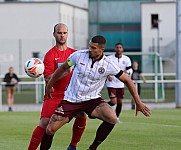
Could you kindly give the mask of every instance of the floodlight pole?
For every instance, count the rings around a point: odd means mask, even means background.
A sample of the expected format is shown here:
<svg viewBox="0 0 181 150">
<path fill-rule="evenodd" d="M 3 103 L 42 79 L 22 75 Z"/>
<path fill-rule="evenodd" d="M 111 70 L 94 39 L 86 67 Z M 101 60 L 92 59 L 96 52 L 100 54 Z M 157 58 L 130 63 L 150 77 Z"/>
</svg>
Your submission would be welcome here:
<svg viewBox="0 0 181 150">
<path fill-rule="evenodd" d="M 180 28 L 181 22 L 181 0 L 176 0 L 176 80 L 181 80 L 181 68 L 180 64 L 181 54 L 181 26 Z M 176 85 L 176 95 L 175 93 L 176 101 L 176 108 L 181 108 L 181 83 L 179 82 L 177 82 Z"/>
</svg>

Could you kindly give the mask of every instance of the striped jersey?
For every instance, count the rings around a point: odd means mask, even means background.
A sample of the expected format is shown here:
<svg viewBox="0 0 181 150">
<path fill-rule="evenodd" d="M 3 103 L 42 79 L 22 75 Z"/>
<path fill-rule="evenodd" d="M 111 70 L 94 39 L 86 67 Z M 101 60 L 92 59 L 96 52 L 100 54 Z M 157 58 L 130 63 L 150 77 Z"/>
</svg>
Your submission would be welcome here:
<svg viewBox="0 0 181 150">
<path fill-rule="evenodd" d="M 74 70 L 72 76 L 72 77 L 65 93 L 64 99 L 71 102 L 80 102 L 98 98 L 102 96 L 101 95 L 100 93 L 103 88 L 106 81 L 108 75 L 117 75 L 117 77 L 121 76 L 122 72 L 119 67 L 115 64 L 108 58 L 104 55 L 103 55 L 101 59 L 94 62 L 92 60 L 89 56 L 89 51 L 87 50 L 80 50 L 76 52 L 72 54 L 71 54 L 67 61 L 69 62 L 67 63 L 74 65 Z"/>
<path fill-rule="evenodd" d="M 113 55 L 107 56 L 111 61 L 117 65 L 120 69 L 124 71 L 130 69 L 131 67 L 131 61 L 129 57 L 125 55 L 121 55 L 123 56 L 120 58 L 116 57 L 114 53 Z M 124 88 L 124 83 L 122 82 L 114 76 L 110 76 L 112 77 L 112 81 L 107 80 L 106 85 L 108 86 L 106 87 L 120 88 Z"/>
</svg>

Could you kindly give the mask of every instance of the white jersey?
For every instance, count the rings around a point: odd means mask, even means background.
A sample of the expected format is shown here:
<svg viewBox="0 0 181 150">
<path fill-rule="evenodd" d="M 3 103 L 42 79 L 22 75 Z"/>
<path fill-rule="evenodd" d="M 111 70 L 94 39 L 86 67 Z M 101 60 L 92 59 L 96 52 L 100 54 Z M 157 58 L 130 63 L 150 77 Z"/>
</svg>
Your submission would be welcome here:
<svg viewBox="0 0 181 150">
<path fill-rule="evenodd" d="M 75 52 L 68 57 L 68 62 L 70 62 L 73 66 L 74 64 L 74 70 L 69 84 L 65 93 L 64 99 L 71 102 L 80 102 L 98 98 L 102 96 L 101 95 L 100 93 L 106 81 L 108 75 L 117 75 L 118 77 L 122 75 L 122 72 L 118 66 L 110 61 L 111 60 L 104 55 L 101 59 L 94 62 L 93 62 L 91 58 L 89 58 L 89 54 L 88 50 L 80 50 L 76 52 Z"/>
<path fill-rule="evenodd" d="M 121 58 L 116 57 L 115 54 L 108 56 L 108 58 L 114 63 L 122 70 L 124 71 L 130 69 L 131 67 L 131 61 L 129 57 L 125 55 L 124 56 L 123 54 Z M 114 76 L 110 76 L 112 77 L 112 81 L 107 80 L 106 85 L 108 86 L 106 87 L 120 88 L 124 88 L 124 83 L 122 82 Z"/>
</svg>

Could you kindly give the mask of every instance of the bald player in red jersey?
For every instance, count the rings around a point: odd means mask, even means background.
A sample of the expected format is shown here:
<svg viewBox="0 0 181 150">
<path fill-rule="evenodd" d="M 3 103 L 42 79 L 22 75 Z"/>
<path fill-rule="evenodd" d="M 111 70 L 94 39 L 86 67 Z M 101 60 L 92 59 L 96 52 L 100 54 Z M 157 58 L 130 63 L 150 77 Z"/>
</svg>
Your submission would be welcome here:
<svg viewBox="0 0 181 150">
<path fill-rule="evenodd" d="M 43 143 L 45 137 L 43 136 L 46 128 L 52 115 L 60 102 L 64 97 L 64 92 L 70 80 L 72 73 L 71 69 L 67 72 L 63 75 L 64 77 L 56 82 L 53 86 L 52 99 L 48 99 L 47 95 L 45 93 L 44 97 L 44 101 L 42 107 L 41 115 L 39 124 L 35 129 L 32 135 L 31 140 L 29 144 L 28 150 L 36 150 L 41 142 L 40 150 L 44 150 L 44 145 L 47 147 L 46 143 Z M 68 29 L 66 25 L 61 23 L 54 25 L 54 30 L 53 34 L 55 38 L 56 41 L 56 45 L 51 49 L 47 52 L 44 58 L 45 71 L 44 72 L 44 77 L 46 84 L 47 84 L 52 75 L 57 68 L 60 67 L 75 50 L 71 48 L 67 47 L 66 43 L 68 34 Z M 86 118 L 84 114 L 82 112 L 75 120 L 73 127 L 73 133 L 71 142 L 67 150 L 76 150 L 76 146 L 80 139 L 84 131 L 86 123 Z M 53 136 L 52 139 L 48 139 L 51 140 L 52 142 Z"/>
</svg>

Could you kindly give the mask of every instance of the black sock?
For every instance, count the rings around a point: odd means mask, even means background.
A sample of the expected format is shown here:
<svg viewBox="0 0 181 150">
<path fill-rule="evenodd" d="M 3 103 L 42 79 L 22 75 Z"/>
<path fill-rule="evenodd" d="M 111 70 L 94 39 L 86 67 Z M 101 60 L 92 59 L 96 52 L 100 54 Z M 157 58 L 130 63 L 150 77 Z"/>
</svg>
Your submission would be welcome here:
<svg viewBox="0 0 181 150">
<path fill-rule="evenodd" d="M 116 114 L 118 118 L 120 114 L 122 109 L 122 104 L 117 104 L 116 109 Z"/>
<path fill-rule="evenodd" d="M 116 105 L 110 101 L 107 103 L 111 106 L 112 106 Z"/>
<path fill-rule="evenodd" d="M 53 135 L 50 135 L 46 134 L 46 131 L 43 136 L 41 141 L 40 150 L 49 150 L 51 146 L 53 138 Z"/>
<path fill-rule="evenodd" d="M 91 146 L 90 145 L 89 150 L 96 150 L 99 145 L 103 142 L 112 130 L 114 128 L 115 124 L 111 124 L 107 122 L 103 122 L 99 127 L 97 130 L 95 139 Z"/>
<path fill-rule="evenodd" d="M 12 111 L 12 107 L 10 107 L 9 106 L 8 111 Z"/>
</svg>

